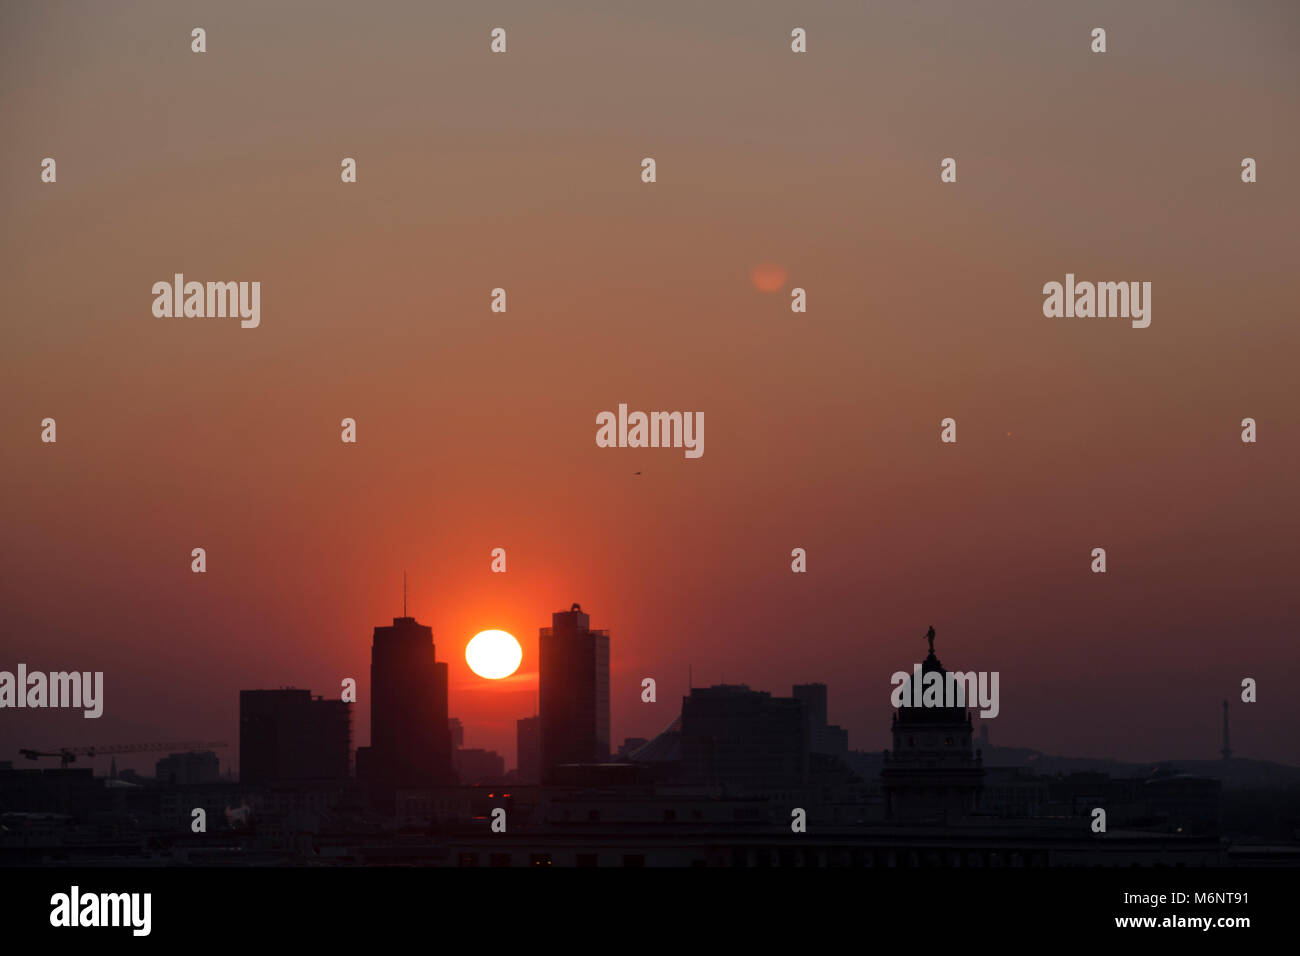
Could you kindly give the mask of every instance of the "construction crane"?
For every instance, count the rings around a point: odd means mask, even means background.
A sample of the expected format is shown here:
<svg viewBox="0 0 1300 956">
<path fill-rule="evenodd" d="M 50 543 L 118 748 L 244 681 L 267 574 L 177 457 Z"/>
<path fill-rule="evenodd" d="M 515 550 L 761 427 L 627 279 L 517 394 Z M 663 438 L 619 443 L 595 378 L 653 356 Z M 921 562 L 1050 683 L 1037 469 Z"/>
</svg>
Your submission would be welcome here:
<svg viewBox="0 0 1300 956">
<path fill-rule="evenodd" d="M 22 756 L 30 760 L 35 760 L 42 757 L 59 757 L 63 768 L 76 761 L 77 756 L 93 757 L 100 755 L 163 751 L 180 752 L 215 749 L 229 746 L 224 742 L 164 742 L 154 743 L 61 748 L 55 751 L 45 751 L 23 748 L 19 751 Z"/>
</svg>

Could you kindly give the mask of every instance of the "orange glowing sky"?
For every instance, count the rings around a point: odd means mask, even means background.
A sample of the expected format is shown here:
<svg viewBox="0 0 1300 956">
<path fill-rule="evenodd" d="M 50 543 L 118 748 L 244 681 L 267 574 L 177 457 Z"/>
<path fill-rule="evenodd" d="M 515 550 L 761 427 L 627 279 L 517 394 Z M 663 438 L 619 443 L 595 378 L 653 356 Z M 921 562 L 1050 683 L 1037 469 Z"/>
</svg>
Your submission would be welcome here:
<svg viewBox="0 0 1300 956">
<path fill-rule="evenodd" d="M 689 672 L 788 695 L 792 682 L 828 681 L 831 715 L 860 750 L 887 746 L 889 674 L 920 659 L 931 623 L 945 664 L 1002 672 L 995 742 L 1121 760 L 1215 755 L 1221 702 L 1249 675 L 1260 680 L 1260 703 L 1233 709 L 1233 740 L 1241 755 L 1300 762 L 1299 646 L 1295 277 L 1300 88 L 1294 81 L 1297 14 L 1289 4 L 1098 3 L 1083 14 L 1048 4 L 659 3 L 649 7 L 497 3 L 491 14 L 412 2 L 381 18 L 359 5 L 5 4 L 0 13 L 0 243 L 5 345 L 0 351 L 0 668 L 105 670 L 106 714 L 93 724 L 66 713 L 7 712 L 0 721 L 0 761 L 21 747 L 237 737 L 237 691 L 290 684 L 329 694 L 358 678 L 355 743 L 367 743 L 370 632 L 401 613 L 402 571 L 410 576 L 410 613 L 433 630 L 467 746 L 499 749 L 514 766 L 514 720 L 535 712 L 537 629 L 576 600 L 611 634 L 613 739 L 657 734 L 677 713 Z M 1153 281 L 1152 327 L 1043 318 L 1041 286 L 1065 275 Z M 178 272 L 199 280 L 260 280 L 262 326 L 151 317 L 150 284 Z M 596 448 L 595 414 L 618 407 L 705 411 L 707 453 Z M 514 678 L 483 682 L 464 663 L 465 642 L 487 627 L 517 635 L 525 656 Z M 486 37 L 498 20 L 510 29 L 510 53 L 489 57 Z M 1093 19 L 1108 26 L 1111 53 L 1086 52 Z M 792 17 L 809 30 L 809 54 L 788 53 Z M 190 54 L 189 30 L 203 20 L 210 52 Z M 809 313 L 790 314 L 789 287 L 809 289 Z M 939 184 L 940 158 L 959 158 L 959 182 Z M 1258 445 L 1237 440 L 1245 415 L 1261 423 Z M 1259 183 L 1238 181 L 1243 155 L 1259 159 Z M 1109 550 L 1108 575 L 1086 571 L 1095 546 Z M 58 184 L 39 183 L 41 157 L 58 158 Z M 341 157 L 358 158 L 358 183 L 339 184 Z M 945 416 L 959 419 L 958 445 L 937 441 Z M 489 291 L 508 288 L 509 313 L 489 313 Z M 58 445 L 38 441 L 43 417 L 58 419 Z M 339 442 L 341 418 L 358 420 L 358 444 Z M 808 574 L 790 573 L 791 548 L 808 550 Z M 208 549 L 208 574 L 188 570 L 194 546 Z M 658 183 L 639 182 L 645 155 L 658 159 Z M 640 702 L 644 676 L 658 679 L 658 704 Z M 490 573 L 492 548 L 507 549 L 508 573 Z"/>
</svg>

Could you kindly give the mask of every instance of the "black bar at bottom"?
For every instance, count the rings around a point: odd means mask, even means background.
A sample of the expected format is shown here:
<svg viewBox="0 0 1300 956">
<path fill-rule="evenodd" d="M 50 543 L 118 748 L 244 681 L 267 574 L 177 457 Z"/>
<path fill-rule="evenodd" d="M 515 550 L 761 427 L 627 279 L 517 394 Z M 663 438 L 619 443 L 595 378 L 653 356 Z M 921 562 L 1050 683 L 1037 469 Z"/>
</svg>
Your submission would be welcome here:
<svg viewBox="0 0 1300 956">
<path fill-rule="evenodd" d="M 247 943 L 328 945 L 351 939 L 374 943 L 411 930 L 431 943 L 526 943 L 530 934 L 571 947 L 604 948 L 614 940 L 662 932 L 665 945 L 688 945 L 692 939 L 772 946 L 771 933 L 793 932 L 814 949 L 840 930 L 859 933 L 912 928 L 927 942 L 974 942 L 971 933 L 1041 932 L 1058 939 L 1100 935 L 1155 940 L 1197 935 L 1227 942 L 1242 933 L 1284 931 L 1294 917 L 1293 892 L 1300 869 L 1121 868 L 992 870 L 780 869 L 725 871 L 699 869 L 547 870 L 468 868 L 18 868 L 0 869 L 4 890 L 0 904 L 6 941 L 32 936 L 76 936 L 83 941 L 144 936 L 144 897 L 119 894 L 148 894 L 148 938 L 191 944 L 210 934 Z M 102 914 L 106 923 L 116 917 L 121 926 L 71 926 Z M 72 917 L 74 886 L 79 912 Z"/>
</svg>

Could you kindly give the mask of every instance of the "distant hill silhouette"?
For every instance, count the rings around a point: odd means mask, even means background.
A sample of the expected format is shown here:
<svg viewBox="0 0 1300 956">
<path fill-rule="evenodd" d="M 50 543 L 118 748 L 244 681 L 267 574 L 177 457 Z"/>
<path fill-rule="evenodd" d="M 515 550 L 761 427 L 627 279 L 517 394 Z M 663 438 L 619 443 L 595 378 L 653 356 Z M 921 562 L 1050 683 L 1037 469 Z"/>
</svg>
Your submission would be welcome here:
<svg viewBox="0 0 1300 956">
<path fill-rule="evenodd" d="M 1103 772 L 1115 777 L 1146 777 L 1156 772 L 1167 773 L 1173 772 L 1218 779 L 1228 789 L 1281 789 L 1300 788 L 1300 768 L 1267 761 L 1243 758 L 1219 759 L 1166 760 L 1135 763 L 1104 759 L 1054 756 L 1028 748 L 988 745 L 981 747 L 985 768 L 1004 767 L 1025 768 L 1042 775 L 1066 774 L 1080 772 Z"/>
</svg>

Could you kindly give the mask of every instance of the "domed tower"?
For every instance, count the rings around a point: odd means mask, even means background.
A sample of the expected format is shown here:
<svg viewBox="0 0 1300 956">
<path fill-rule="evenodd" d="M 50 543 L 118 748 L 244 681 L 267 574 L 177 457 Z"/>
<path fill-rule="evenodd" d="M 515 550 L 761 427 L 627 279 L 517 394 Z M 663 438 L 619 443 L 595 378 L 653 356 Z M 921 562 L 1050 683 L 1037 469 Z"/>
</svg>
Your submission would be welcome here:
<svg viewBox="0 0 1300 956">
<path fill-rule="evenodd" d="M 925 706 L 920 703 L 922 688 L 934 682 L 927 674 L 936 673 L 945 693 L 953 683 L 934 652 L 934 628 L 927 635 L 930 646 L 928 656 L 904 687 L 903 705 L 897 708 L 892 720 L 893 749 L 884 752 L 881 777 L 887 817 L 902 821 L 946 820 L 970 814 L 978 807 L 984 774 L 981 754 L 972 750 L 973 727 L 969 710 L 962 706 Z M 919 675 L 921 688 L 913 688 Z M 944 702 L 956 700 L 945 695 Z"/>
</svg>

